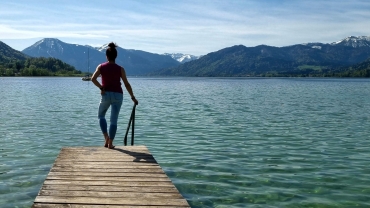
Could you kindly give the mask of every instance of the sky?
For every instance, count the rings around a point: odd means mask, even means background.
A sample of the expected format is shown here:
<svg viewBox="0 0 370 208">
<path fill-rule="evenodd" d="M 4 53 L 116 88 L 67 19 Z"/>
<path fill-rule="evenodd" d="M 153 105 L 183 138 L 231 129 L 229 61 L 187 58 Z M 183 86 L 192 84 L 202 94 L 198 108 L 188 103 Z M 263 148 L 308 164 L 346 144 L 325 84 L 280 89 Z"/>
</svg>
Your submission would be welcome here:
<svg viewBox="0 0 370 208">
<path fill-rule="evenodd" d="M 63 42 L 98 47 L 110 42 L 114 42 L 122 48 L 141 50 L 153 53 L 179 53 L 195 55 L 203 55 L 236 45 L 243 45 L 249 47 L 260 45 L 267 45 L 279 47 L 311 42 L 332 43 L 343 39 L 349 36 L 370 36 L 370 1 L 366 0 L 120 0 L 116 1 L 100 0 L 2 0 L 0 4 L 0 40 L 16 50 L 22 50 L 32 45 L 43 38 L 57 38 Z"/>
</svg>

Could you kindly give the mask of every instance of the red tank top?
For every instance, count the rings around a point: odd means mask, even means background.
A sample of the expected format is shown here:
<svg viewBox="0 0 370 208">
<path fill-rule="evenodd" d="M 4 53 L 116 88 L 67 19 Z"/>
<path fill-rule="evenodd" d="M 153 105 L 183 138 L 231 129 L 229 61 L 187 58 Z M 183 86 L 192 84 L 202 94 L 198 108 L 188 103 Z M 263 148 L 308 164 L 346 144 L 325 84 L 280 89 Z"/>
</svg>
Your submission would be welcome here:
<svg viewBox="0 0 370 208">
<path fill-rule="evenodd" d="M 102 64 L 101 63 L 100 70 L 102 82 L 102 86 L 106 89 L 104 90 L 111 92 L 123 93 L 120 80 L 121 80 L 121 66 L 118 65 L 114 63 L 114 64 L 107 62 Z"/>
</svg>

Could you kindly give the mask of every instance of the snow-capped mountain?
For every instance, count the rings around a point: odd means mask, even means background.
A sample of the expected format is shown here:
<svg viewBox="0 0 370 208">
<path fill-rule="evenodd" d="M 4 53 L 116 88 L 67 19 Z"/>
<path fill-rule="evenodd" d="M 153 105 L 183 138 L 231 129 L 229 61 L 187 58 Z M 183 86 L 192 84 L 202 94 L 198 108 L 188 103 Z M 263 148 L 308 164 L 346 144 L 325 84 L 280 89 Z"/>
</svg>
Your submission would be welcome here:
<svg viewBox="0 0 370 208">
<path fill-rule="evenodd" d="M 181 63 L 183 63 L 198 59 L 199 57 L 200 59 L 200 56 L 196 56 L 188 54 L 176 53 L 165 53 L 164 55 L 170 56 L 172 58 Z"/>
<path fill-rule="evenodd" d="M 62 45 L 63 45 L 61 41 L 57 39 L 51 38 L 45 38 L 41 40 L 36 42 L 36 43 L 26 49 L 37 49 L 38 53 L 47 55 L 51 57 L 55 57 L 57 53 L 58 54 L 62 54 L 64 53 L 64 49 Z"/>
<path fill-rule="evenodd" d="M 316 49 L 322 49 L 322 47 L 331 46 L 335 47 L 336 46 L 346 46 L 354 48 L 365 47 L 370 47 L 370 36 L 350 36 L 338 41 L 334 42 L 329 44 L 325 43 L 314 42 L 310 43 L 304 43 L 300 45 L 303 45 L 308 46 L 313 48 Z"/>
<path fill-rule="evenodd" d="M 83 71 L 93 72 L 94 68 L 100 63 L 105 62 L 105 57 L 98 51 L 94 49 L 90 46 L 86 46 L 77 44 L 72 44 L 63 42 L 58 39 L 54 38 L 44 38 L 31 46 L 23 50 L 22 52 L 30 56 L 35 57 L 51 57 L 59 59 L 73 66 L 78 70 Z"/>
<path fill-rule="evenodd" d="M 196 56 L 188 54 L 176 53 L 165 53 L 161 55 L 169 56 L 173 59 L 179 62 L 179 63 L 183 63 L 198 59 L 199 58 L 202 56 Z M 108 43 L 99 47 L 95 47 L 95 49 L 101 52 L 105 52 L 105 51 L 108 47 Z M 139 50 L 130 49 L 126 49 L 127 51 L 131 51 L 134 52 Z"/>
<path fill-rule="evenodd" d="M 294 66 L 303 64 L 330 67 L 347 66 L 362 62 L 370 57 L 370 36 L 350 36 L 339 41 L 331 43 L 310 43 L 300 44 L 278 48 L 264 45 L 253 47 L 246 47 L 240 51 L 248 58 L 239 58 L 237 61 L 245 59 L 247 69 L 256 63 L 261 63 L 258 65 L 265 68 L 270 67 L 277 68 L 282 66 L 282 70 L 287 70 L 286 66 L 290 66 L 292 70 L 295 70 Z M 207 61 L 207 56 L 212 58 L 212 54 L 208 54 L 204 56 L 196 56 L 188 54 L 176 53 L 155 54 L 139 50 L 125 49 L 118 47 L 119 56 L 116 61 L 119 64 L 124 66 L 128 75 L 145 75 L 158 70 L 168 69 L 172 70 L 186 62 L 184 70 L 188 70 L 191 66 L 195 69 L 201 68 L 206 63 L 205 69 L 210 66 Z M 44 38 L 21 52 L 33 57 L 53 57 L 61 60 L 73 66 L 78 70 L 84 71 L 93 72 L 95 67 L 106 61 L 105 50 L 108 44 L 98 47 L 94 47 L 83 45 L 65 43 L 57 39 L 49 38 Z M 264 62 L 265 55 L 269 53 L 269 58 L 275 60 L 277 64 L 272 66 L 270 62 Z M 255 55 L 254 50 L 269 52 Z M 220 69 L 219 74 L 224 76 L 225 72 Z M 223 54 L 228 54 L 229 52 L 223 50 Z M 212 74 L 212 76 L 219 75 L 218 73 Z M 166 74 L 172 74 L 171 70 Z M 236 64 L 231 61 L 230 65 Z M 240 49 L 235 48 L 235 52 Z M 282 61 L 282 57 L 287 59 Z M 197 76 L 202 74 L 200 71 Z M 222 58 L 228 59 L 228 56 Z"/>
<path fill-rule="evenodd" d="M 355 48 L 360 47 L 370 47 L 370 36 L 351 36 L 349 37 L 348 37 L 339 41 L 331 43 L 331 45 L 335 45 L 350 46 Z"/>
<path fill-rule="evenodd" d="M 105 44 L 100 47 L 95 47 L 66 43 L 54 38 L 46 38 L 37 42 L 31 46 L 23 50 L 22 52 L 32 57 L 53 57 L 61 60 L 73 66 L 78 70 L 92 73 L 98 65 L 106 61 L 105 50 L 108 44 Z M 120 54 L 116 60 L 117 63 L 125 67 L 127 75 L 143 75 L 149 72 L 164 68 L 174 67 L 179 65 L 180 63 L 170 57 L 138 50 L 128 50 L 118 47 L 117 49 L 119 54 Z"/>
<path fill-rule="evenodd" d="M 108 48 L 108 44 L 110 43 L 107 43 L 99 47 L 95 47 L 95 49 L 101 52 L 104 52 L 105 54 L 105 50 Z"/>
</svg>

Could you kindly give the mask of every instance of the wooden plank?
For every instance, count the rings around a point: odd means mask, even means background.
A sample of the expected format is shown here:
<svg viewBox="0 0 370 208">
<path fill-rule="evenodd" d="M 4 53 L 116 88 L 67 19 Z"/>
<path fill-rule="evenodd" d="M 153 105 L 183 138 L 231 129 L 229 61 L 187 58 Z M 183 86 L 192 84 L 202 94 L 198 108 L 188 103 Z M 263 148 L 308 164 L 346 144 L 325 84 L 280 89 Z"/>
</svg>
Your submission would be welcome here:
<svg viewBox="0 0 370 208">
<path fill-rule="evenodd" d="M 157 163 L 137 162 L 99 162 L 88 161 L 84 162 L 64 162 L 60 163 L 60 162 L 54 164 L 54 167 L 60 167 L 58 166 L 69 167 L 67 166 L 74 167 L 86 167 L 105 168 L 109 168 L 128 167 L 135 168 L 139 166 L 141 166 L 147 168 L 159 168 L 161 167 Z"/>
<path fill-rule="evenodd" d="M 145 149 L 133 149 L 129 147 L 121 146 L 116 146 L 115 149 L 110 149 L 102 147 L 88 148 L 77 148 L 75 149 L 63 148 L 60 153 L 62 153 L 60 154 L 72 152 L 91 153 L 103 153 L 114 154 L 118 152 L 128 155 L 144 154 L 151 155 L 151 154 L 148 149 L 144 148 Z"/>
<path fill-rule="evenodd" d="M 102 148 L 102 149 L 98 151 L 94 150 L 82 150 L 68 151 L 64 151 L 60 153 L 61 156 L 65 156 L 72 155 L 75 153 L 77 153 L 82 156 L 92 156 L 105 155 L 109 156 L 116 155 L 117 157 L 117 153 L 122 153 L 127 155 L 125 156 L 129 156 L 136 157 L 134 156 L 141 157 L 150 157 L 151 155 L 148 151 L 144 151 L 140 150 L 135 152 L 128 152 L 130 153 L 121 152 L 113 150 L 107 150 L 107 148 Z"/>
<path fill-rule="evenodd" d="M 119 152 L 112 150 L 103 150 L 103 149 L 100 151 L 94 151 L 84 150 L 68 151 L 64 151 L 59 154 L 62 156 L 70 156 L 74 154 L 75 153 L 79 153 L 79 155 L 84 156 L 97 156 L 101 155 L 118 156 L 122 156 L 141 157 L 148 157 L 152 156 L 149 152 L 145 151 L 143 151 L 131 152 L 127 154 L 123 152 Z M 117 153 L 122 153 L 126 155 L 117 155 Z"/>
<path fill-rule="evenodd" d="M 52 172 L 82 172 L 80 171 L 88 172 L 111 173 L 164 173 L 162 169 L 152 169 L 126 168 L 111 169 L 93 168 L 86 168 L 68 167 L 54 167 L 49 171 Z"/>
<path fill-rule="evenodd" d="M 119 157 L 113 156 L 108 158 L 96 156 L 84 156 L 77 158 L 64 157 L 60 157 L 54 162 L 57 163 L 63 162 L 61 163 L 70 162 L 123 162 L 146 163 L 157 163 L 157 161 L 153 158 L 145 157 L 147 158 L 143 158 L 125 157 Z"/>
<path fill-rule="evenodd" d="M 120 205 L 101 205 L 83 204 L 48 204 L 40 203 L 36 203 L 31 207 L 34 208 L 134 208 L 132 207 L 137 208 L 176 208 L 179 206 L 144 206 Z"/>
<path fill-rule="evenodd" d="M 115 149 L 110 149 L 102 147 L 85 147 L 79 148 L 81 147 L 75 148 L 63 148 L 61 153 L 79 152 L 83 153 L 98 153 L 96 152 L 103 153 L 114 154 L 117 152 L 126 153 L 124 154 L 130 155 L 143 154 L 147 154 L 151 155 L 148 150 L 147 148 L 134 148 L 123 146 L 116 146 Z"/>
<path fill-rule="evenodd" d="M 115 157 L 132 158 L 154 158 L 151 154 L 147 153 L 140 153 L 136 152 L 135 154 L 131 154 L 131 155 L 123 153 L 124 154 L 118 154 L 115 152 L 104 152 L 104 154 L 98 153 L 98 154 L 94 152 L 95 153 L 80 152 L 76 151 L 72 151 L 70 152 L 61 152 L 58 156 L 58 158 L 82 158 L 80 157 L 104 158 L 109 159 L 109 158 L 105 156 L 108 155 L 111 157 Z M 82 153 L 77 155 L 72 153 L 76 152 L 80 153 Z"/>
<path fill-rule="evenodd" d="M 189 207 L 188 203 L 183 199 L 162 199 L 152 198 L 148 199 L 144 198 L 113 198 L 115 199 L 110 198 L 106 198 L 84 197 L 72 197 L 50 196 L 39 196 L 35 199 L 35 203 L 60 203 L 83 204 L 94 204 L 99 205 L 97 204 L 114 205 L 124 205 L 159 206 L 168 206 Z"/>
<path fill-rule="evenodd" d="M 108 156 L 117 155 L 117 153 L 122 154 L 126 154 L 126 156 L 130 156 L 135 157 L 135 156 L 142 157 L 147 156 L 148 158 L 151 154 L 148 152 L 143 151 L 133 152 L 128 153 L 120 152 L 112 150 L 93 151 L 88 150 L 68 151 L 61 150 L 64 151 L 60 153 L 62 157 L 63 156 L 67 156 L 76 153 L 78 153 L 82 155 L 91 156 L 106 155 L 108 158 Z"/>
<path fill-rule="evenodd" d="M 154 158 L 146 157 L 137 158 L 131 157 L 112 157 L 108 158 L 104 157 L 96 157 L 98 156 L 92 157 L 88 157 L 84 156 L 86 157 L 73 158 L 69 157 L 60 157 L 54 162 L 80 162 L 85 161 L 104 162 L 112 162 L 117 161 L 126 162 L 130 161 L 137 162 L 151 162 L 156 163 L 156 161 Z"/>
<path fill-rule="evenodd" d="M 93 164 L 83 165 L 63 164 L 55 164 L 54 167 L 60 167 L 65 168 L 72 167 L 76 168 L 93 169 L 128 169 L 132 168 L 143 169 L 160 169 L 162 168 L 158 165 L 142 164 L 138 165 L 132 164 L 118 164 L 114 166 L 109 166 L 102 164 Z"/>
<path fill-rule="evenodd" d="M 172 187 L 174 185 L 170 182 L 135 182 L 137 181 L 132 182 L 128 181 L 129 182 L 123 181 L 118 182 L 114 181 L 72 181 L 54 180 L 50 180 L 46 179 L 44 182 L 45 185 L 53 185 L 51 184 L 58 185 L 71 185 L 75 184 L 84 185 L 101 185 L 120 186 L 168 186 Z"/>
<path fill-rule="evenodd" d="M 143 173 L 119 172 L 103 172 L 79 171 L 71 171 L 69 172 L 49 172 L 48 177 L 57 176 L 73 176 L 71 177 L 78 176 L 82 176 L 101 177 L 138 177 L 157 178 L 166 178 L 168 177 L 164 174 L 160 174 L 163 172 L 155 173 Z"/>
<path fill-rule="evenodd" d="M 154 159 L 154 157 L 152 155 L 148 154 L 138 154 L 138 153 L 134 155 L 123 154 L 111 153 L 107 152 L 103 154 L 98 154 L 94 153 L 90 154 L 82 154 L 82 153 L 77 155 L 72 152 L 69 153 L 65 152 L 64 153 L 60 153 L 58 156 L 58 160 L 59 158 L 66 159 L 72 159 L 91 158 L 103 158 L 108 160 L 109 159 L 112 157 L 117 158 L 124 158 L 141 159 L 145 159 L 149 158 L 150 159 Z M 108 155 L 109 157 L 106 156 Z M 76 152 L 75 150 L 74 152 Z M 80 153 L 79 151 L 78 153 Z"/>
<path fill-rule="evenodd" d="M 73 185 L 46 185 L 44 184 L 41 189 L 42 190 L 56 190 L 65 191 L 63 190 L 70 191 L 100 191 L 121 192 L 130 192 L 151 193 L 178 193 L 177 189 L 173 186 L 165 187 L 159 187 L 137 186 L 111 186 L 103 185 L 95 186 L 89 185 L 91 186 Z"/>
<path fill-rule="evenodd" d="M 157 166 L 159 167 L 158 163 L 154 162 L 150 162 L 150 163 L 143 161 L 138 162 L 132 161 L 111 161 L 107 162 L 99 161 L 80 161 L 72 162 L 67 160 L 59 162 L 60 161 L 56 161 L 55 166 L 67 166 L 86 165 L 103 166 L 105 166 L 107 169 L 110 166 L 114 167 L 115 166 Z"/>
<path fill-rule="evenodd" d="M 56 196 L 71 197 L 75 196 L 86 197 L 96 197 L 113 198 L 117 198 L 122 197 L 122 193 L 121 192 L 97 191 L 69 191 L 63 190 L 65 191 L 55 190 L 41 190 L 39 194 L 43 196 Z M 125 198 L 159 198 L 180 199 L 182 198 L 181 194 L 177 193 L 157 193 L 159 192 L 151 193 L 140 193 L 127 191 L 129 192 L 125 193 Z"/>
<path fill-rule="evenodd" d="M 166 182 L 171 181 L 168 177 L 164 178 L 158 178 L 136 177 L 100 177 L 82 176 L 48 176 L 46 180 L 55 180 L 74 181 L 111 181 L 113 180 L 117 182 L 117 181 L 136 182 L 160 182 L 164 181 Z"/>
<path fill-rule="evenodd" d="M 112 150 L 102 147 L 77 147 L 63 148 L 57 158 L 35 200 L 33 206 L 34 208 L 57 207 L 63 208 L 68 207 L 80 208 L 85 207 L 148 207 L 152 208 L 157 207 L 190 207 L 186 200 L 184 199 L 145 146 L 124 146 Z"/>
<path fill-rule="evenodd" d="M 94 147 L 80 147 L 82 146 L 76 147 L 63 147 L 62 151 L 81 151 L 85 150 L 94 151 L 100 150 L 115 151 L 127 152 L 140 151 L 140 150 L 149 152 L 149 151 L 146 146 L 141 145 L 137 146 L 122 146 L 116 145 L 116 148 L 114 149 L 110 149 L 102 147 L 104 146 Z"/>
</svg>

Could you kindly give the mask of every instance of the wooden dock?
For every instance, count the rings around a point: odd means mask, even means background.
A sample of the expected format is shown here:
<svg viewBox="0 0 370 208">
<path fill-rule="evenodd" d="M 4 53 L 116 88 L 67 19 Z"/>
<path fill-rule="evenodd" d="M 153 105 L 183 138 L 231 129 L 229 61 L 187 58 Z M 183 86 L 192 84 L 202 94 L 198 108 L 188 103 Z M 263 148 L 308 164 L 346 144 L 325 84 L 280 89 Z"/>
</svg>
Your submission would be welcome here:
<svg viewBox="0 0 370 208">
<path fill-rule="evenodd" d="M 164 207 L 190 207 L 186 200 L 184 199 L 145 146 L 118 146 L 114 149 L 109 149 L 102 147 L 75 147 L 63 148 L 50 171 L 33 204 L 33 208 L 58 207 L 70 207 L 74 208 L 91 207 Z"/>
</svg>

